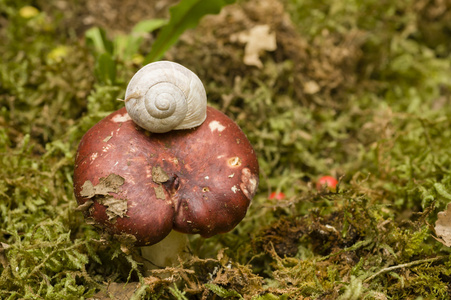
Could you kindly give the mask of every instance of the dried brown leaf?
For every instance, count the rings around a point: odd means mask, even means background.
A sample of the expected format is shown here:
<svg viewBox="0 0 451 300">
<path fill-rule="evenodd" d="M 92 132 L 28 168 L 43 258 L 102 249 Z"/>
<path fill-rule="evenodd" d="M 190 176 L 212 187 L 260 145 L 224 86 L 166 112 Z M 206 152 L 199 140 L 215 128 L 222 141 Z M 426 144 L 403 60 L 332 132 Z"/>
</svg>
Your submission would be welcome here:
<svg viewBox="0 0 451 300">
<path fill-rule="evenodd" d="M 435 225 L 435 231 L 438 237 L 437 241 L 438 240 L 446 246 L 451 248 L 451 201 L 447 206 L 446 210 L 438 213 L 438 218 Z"/>
<path fill-rule="evenodd" d="M 260 56 L 263 51 L 273 51 L 277 49 L 276 40 L 276 36 L 275 32 L 270 32 L 270 25 L 257 25 L 248 31 L 244 31 L 237 34 L 231 36 L 232 43 L 237 41 L 246 44 L 245 49 L 245 53 L 243 61 L 247 65 L 252 65 L 260 68 L 264 67 L 260 59 Z"/>
</svg>

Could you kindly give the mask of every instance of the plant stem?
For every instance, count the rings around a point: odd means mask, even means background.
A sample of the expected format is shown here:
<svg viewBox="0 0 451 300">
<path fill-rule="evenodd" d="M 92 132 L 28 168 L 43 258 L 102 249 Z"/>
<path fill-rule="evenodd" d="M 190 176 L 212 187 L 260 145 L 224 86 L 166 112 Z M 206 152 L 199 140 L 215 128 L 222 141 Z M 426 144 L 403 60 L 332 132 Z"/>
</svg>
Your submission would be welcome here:
<svg viewBox="0 0 451 300">
<path fill-rule="evenodd" d="M 412 266 L 421 264 L 426 263 L 434 262 L 445 258 L 447 256 L 440 256 L 438 257 L 432 258 L 414 261 L 407 263 L 389 267 L 380 270 L 374 274 L 370 276 L 363 281 L 365 283 L 373 279 L 381 274 L 394 270 L 404 268 L 412 267 Z"/>
</svg>

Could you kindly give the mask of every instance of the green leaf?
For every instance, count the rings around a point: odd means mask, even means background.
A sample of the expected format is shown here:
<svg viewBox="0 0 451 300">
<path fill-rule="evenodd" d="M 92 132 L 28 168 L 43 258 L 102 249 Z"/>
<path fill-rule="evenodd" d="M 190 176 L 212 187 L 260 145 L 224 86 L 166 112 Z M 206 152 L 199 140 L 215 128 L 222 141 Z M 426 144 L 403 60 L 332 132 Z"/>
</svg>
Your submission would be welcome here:
<svg viewBox="0 0 451 300">
<path fill-rule="evenodd" d="M 257 296 L 251 299 L 254 300 L 277 300 L 288 299 L 288 297 L 286 295 L 276 296 L 274 294 L 270 293 L 269 294 L 261 295 L 262 296 Z"/>
<path fill-rule="evenodd" d="M 163 19 L 151 19 L 149 20 L 145 20 L 141 21 L 135 25 L 132 29 L 132 33 L 149 33 L 163 26 L 167 23 L 167 20 Z"/>
<path fill-rule="evenodd" d="M 114 38 L 114 49 L 113 56 L 123 61 L 129 60 L 132 56 L 132 55 L 136 53 L 139 48 L 141 43 L 142 43 L 142 38 L 143 37 L 130 35 L 120 34 Z"/>
<path fill-rule="evenodd" d="M 134 293 L 131 297 L 130 300 L 140 300 L 144 298 L 146 294 L 147 289 L 149 289 L 149 286 L 144 284 L 145 285 L 141 285 Z"/>
<path fill-rule="evenodd" d="M 189 28 L 194 28 L 199 22 L 202 17 L 208 14 L 215 14 L 219 13 L 222 7 L 223 7 L 236 1 L 234 0 L 211 0 L 207 1 L 197 0 L 182 0 L 181 2 L 170 9 L 170 14 L 171 16 L 168 24 L 163 27 L 151 49 L 150 53 L 146 56 L 145 63 L 149 63 L 160 59 L 171 46 L 176 43 L 180 35 Z"/>
<path fill-rule="evenodd" d="M 233 290 L 228 290 L 224 288 L 214 284 L 205 284 L 206 287 L 217 295 L 223 298 L 236 297 L 237 297 L 240 299 L 244 299 L 237 291 Z"/>
<path fill-rule="evenodd" d="M 114 40 L 114 56 L 121 59 L 125 61 L 130 60 L 137 54 L 144 40 L 145 35 L 163 26 L 167 23 L 167 20 L 161 19 L 152 19 L 150 20 L 145 20 L 140 22 L 134 26 L 130 34 L 125 35 L 118 35 Z"/>
<path fill-rule="evenodd" d="M 180 291 L 174 283 L 174 287 L 169 287 L 169 289 L 172 295 L 178 300 L 187 300 L 189 299 L 185 296 L 185 292 Z"/>
<path fill-rule="evenodd" d="M 105 30 L 97 27 L 94 27 L 86 31 L 85 35 L 86 39 L 88 45 L 90 45 L 94 48 L 96 53 L 101 54 L 102 54 L 106 52 L 110 54 L 112 54 L 113 50 L 113 43 L 107 38 Z"/>
<path fill-rule="evenodd" d="M 116 63 L 112 56 L 108 53 L 101 53 L 97 59 L 95 69 L 95 73 L 99 81 L 106 84 L 114 84 L 116 77 Z"/>
</svg>

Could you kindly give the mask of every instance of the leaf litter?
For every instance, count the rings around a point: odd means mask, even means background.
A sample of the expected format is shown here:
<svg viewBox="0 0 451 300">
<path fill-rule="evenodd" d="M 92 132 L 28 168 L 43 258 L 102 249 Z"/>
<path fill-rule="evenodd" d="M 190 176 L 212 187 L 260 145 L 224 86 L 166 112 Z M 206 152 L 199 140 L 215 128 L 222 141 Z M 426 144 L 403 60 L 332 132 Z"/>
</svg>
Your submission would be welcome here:
<svg viewBox="0 0 451 300">
<path fill-rule="evenodd" d="M 451 247 L 451 203 L 448 203 L 446 210 L 438 213 L 438 216 L 437 220 L 435 224 L 435 232 L 438 236 L 438 240 L 448 247 Z"/>
</svg>

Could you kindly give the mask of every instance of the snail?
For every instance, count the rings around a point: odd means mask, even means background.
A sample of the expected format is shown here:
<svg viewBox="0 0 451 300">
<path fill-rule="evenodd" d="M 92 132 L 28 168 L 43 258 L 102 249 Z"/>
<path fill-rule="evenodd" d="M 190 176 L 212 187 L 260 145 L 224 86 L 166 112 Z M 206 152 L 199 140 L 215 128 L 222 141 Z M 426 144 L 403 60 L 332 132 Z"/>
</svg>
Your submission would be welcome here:
<svg viewBox="0 0 451 300">
<path fill-rule="evenodd" d="M 202 124 L 206 120 L 207 100 L 206 93 L 203 85 L 200 79 L 192 71 L 181 65 L 173 62 L 165 61 L 159 61 L 147 65 L 140 69 L 132 78 L 127 87 L 125 97 L 125 106 L 128 113 L 132 120 L 141 127 L 151 132 L 158 133 L 164 133 L 172 130 L 187 129 L 193 128 Z"/>
</svg>

